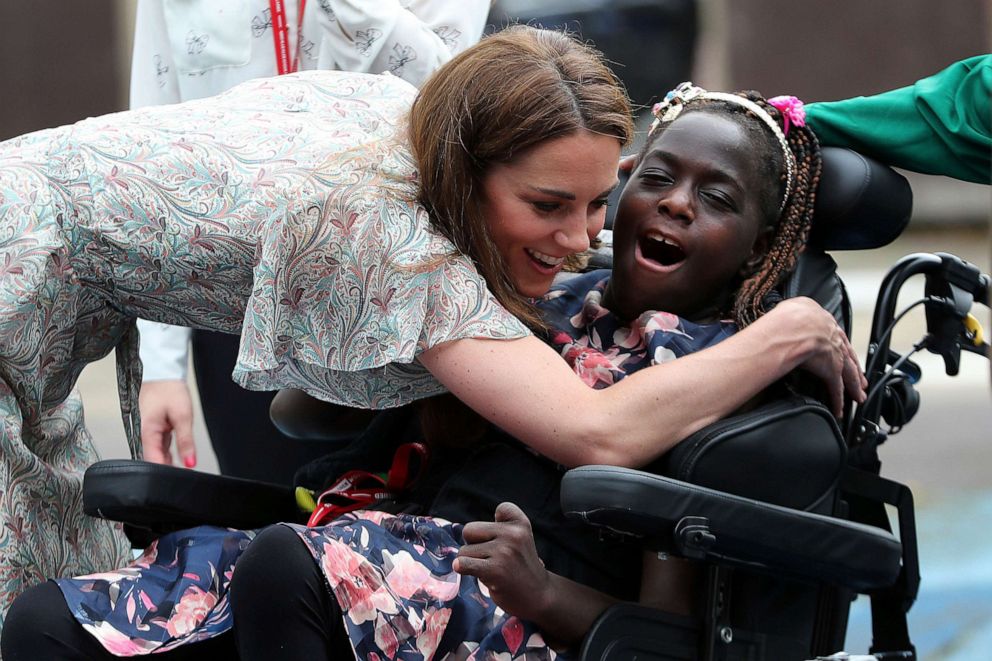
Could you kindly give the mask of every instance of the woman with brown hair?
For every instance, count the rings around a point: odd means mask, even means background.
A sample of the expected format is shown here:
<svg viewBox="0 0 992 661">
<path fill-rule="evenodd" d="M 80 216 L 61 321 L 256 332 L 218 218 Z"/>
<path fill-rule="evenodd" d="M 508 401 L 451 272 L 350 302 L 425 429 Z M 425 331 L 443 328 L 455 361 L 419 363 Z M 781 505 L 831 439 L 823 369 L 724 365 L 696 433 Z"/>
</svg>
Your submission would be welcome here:
<svg viewBox="0 0 992 661">
<path fill-rule="evenodd" d="M 584 250 L 602 227 L 607 196 L 616 184 L 616 162 L 631 131 L 626 96 L 594 51 L 561 34 L 519 26 L 490 37 L 444 65 L 411 105 L 413 90 L 393 77 L 317 72 L 248 83 L 212 100 L 123 113 L 16 139 L 0 147 L 0 192 L 4 197 L 0 263 L 5 264 L 0 329 L 8 339 L 1 354 L 5 518 L 31 509 L 30 485 L 44 482 L 57 493 L 16 537 L 3 530 L 7 599 L 43 576 L 76 574 L 112 564 L 94 552 L 111 546 L 78 511 L 78 473 L 91 458 L 79 408 L 66 399 L 81 365 L 117 346 L 122 362 L 124 411 L 133 417 L 136 385 L 134 317 L 242 333 L 235 381 L 251 389 L 299 388 L 326 400 L 357 407 L 388 408 L 449 390 L 478 413 L 560 464 L 605 463 L 640 466 L 686 435 L 736 409 L 754 393 L 798 366 L 824 377 L 838 406 L 845 386 L 859 398 L 863 384 L 849 345 L 831 317 L 810 301 L 787 301 L 721 345 L 667 365 L 645 369 L 606 391 L 590 391 L 530 329 L 539 326 L 527 300 L 546 291 L 568 257 Z M 483 587 L 463 596 L 449 563 L 458 532 L 447 522 L 369 512 L 297 535 L 319 562 L 309 569 L 346 581 L 331 601 L 381 649 L 412 644 L 424 657 L 477 639 L 480 630 L 515 640 L 523 631 L 511 619 L 495 627 Z M 198 653 L 190 641 L 220 637 L 232 626 L 227 597 L 233 565 L 253 534 L 196 529 L 165 538 L 126 574 L 137 580 L 101 591 L 99 576 L 74 583 L 87 598 L 71 611 L 109 654 Z M 177 560 L 175 582 L 153 594 L 139 579 L 156 554 Z M 249 637 L 259 626 L 237 625 L 241 657 L 274 655 Z M 65 459 L 67 445 L 75 452 L 54 481 L 51 465 Z M 335 655 L 360 643 L 326 642 Z M 43 562 L 36 551 L 47 543 L 56 563 Z M 53 539 L 52 530 L 72 530 L 72 541 Z M 457 597 L 461 612 L 440 605 Z M 34 453 L 42 436 L 50 454 Z"/>
</svg>

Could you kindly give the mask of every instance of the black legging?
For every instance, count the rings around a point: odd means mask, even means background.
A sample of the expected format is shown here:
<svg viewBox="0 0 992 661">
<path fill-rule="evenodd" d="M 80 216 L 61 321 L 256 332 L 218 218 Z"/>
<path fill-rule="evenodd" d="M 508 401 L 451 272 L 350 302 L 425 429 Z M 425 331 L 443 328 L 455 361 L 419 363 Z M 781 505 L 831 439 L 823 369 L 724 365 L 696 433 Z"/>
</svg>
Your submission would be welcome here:
<svg viewBox="0 0 992 661">
<path fill-rule="evenodd" d="M 192 359 L 203 417 L 221 473 L 225 475 L 293 485 L 294 472 L 306 463 L 323 456 L 335 448 L 334 444 L 301 441 L 285 436 L 274 425 L 269 416 L 269 407 L 276 393 L 243 389 L 231 379 L 239 348 L 240 336 L 195 329 L 192 334 Z"/>
<path fill-rule="evenodd" d="M 235 624 L 234 630 L 206 641 L 186 645 L 153 657 L 165 661 L 200 660 L 221 661 L 229 659 L 305 659 L 309 661 L 355 659 L 345 632 L 340 610 L 312 556 L 295 533 L 284 526 L 273 526 L 260 533 L 237 562 L 230 595 Z M 96 660 L 116 658 L 82 628 L 71 614 L 57 585 L 48 582 L 29 589 L 16 600 L 8 613 L 0 642 L 0 653 L 5 661 L 35 661 L 39 659 Z"/>
</svg>

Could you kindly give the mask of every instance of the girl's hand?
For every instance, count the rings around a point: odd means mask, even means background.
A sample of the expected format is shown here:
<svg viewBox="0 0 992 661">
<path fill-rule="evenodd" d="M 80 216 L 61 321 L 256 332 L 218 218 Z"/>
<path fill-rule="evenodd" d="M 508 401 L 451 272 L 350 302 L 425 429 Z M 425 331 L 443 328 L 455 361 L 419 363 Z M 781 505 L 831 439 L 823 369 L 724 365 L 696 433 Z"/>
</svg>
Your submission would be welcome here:
<svg viewBox="0 0 992 661">
<path fill-rule="evenodd" d="M 843 415 L 844 393 L 859 403 L 864 401 L 867 382 L 849 340 L 832 315 L 811 299 L 803 297 L 785 299 L 763 318 L 778 324 L 778 332 L 795 343 L 802 356 L 799 366 L 823 380 L 827 387 L 833 412 L 838 417 Z"/>
<path fill-rule="evenodd" d="M 454 569 L 461 574 L 474 576 L 487 586 L 494 602 L 507 613 L 532 621 L 540 622 L 545 605 L 551 603 L 553 586 L 550 574 L 537 554 L 531 524 L 524 512 L 513 503 L 503 502 L 495 510 L 495 522 L 473 522 L 464 526 L 463 533 L 465 543 L 454 562 Z"/>
</svg>

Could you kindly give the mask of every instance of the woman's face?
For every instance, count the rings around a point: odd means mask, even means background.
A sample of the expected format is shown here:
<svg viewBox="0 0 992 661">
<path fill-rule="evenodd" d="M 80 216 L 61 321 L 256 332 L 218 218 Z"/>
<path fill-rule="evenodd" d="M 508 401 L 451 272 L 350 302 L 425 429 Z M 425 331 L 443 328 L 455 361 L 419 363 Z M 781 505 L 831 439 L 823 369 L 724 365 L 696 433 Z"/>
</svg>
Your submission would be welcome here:
<svg viewBox="0 0 992 661">
<path fill-rule="evenodd" d="M 696 110 L 677 119 L 656 139 L 634 171 L 620 199 L 614 227 L 614 270 L 606 297 L 607 306 L 628 320 L 647 310 L 665 310 L 698 322 L 717 319 L 747 261 L 762 256 L 768 236 L 759 193 L 765 184 L 758 173 L 744 128 L 722 115 Z"/>
<path fill-rule="evenodd" d="M 505 260 L 515 289 L 524 296 L 537 297 L 546 293 L 567 256 L 587 249 L 591 240 L 604 226 L 607 196 L 617 184 L 617 165 L 621 147 L 617 139 L 582 130 L 564 137 L 549 140 L 527 150 L 509 162 L 493 165 L 483 179 L 483 213 L 495 245 Z"/>
</svg>

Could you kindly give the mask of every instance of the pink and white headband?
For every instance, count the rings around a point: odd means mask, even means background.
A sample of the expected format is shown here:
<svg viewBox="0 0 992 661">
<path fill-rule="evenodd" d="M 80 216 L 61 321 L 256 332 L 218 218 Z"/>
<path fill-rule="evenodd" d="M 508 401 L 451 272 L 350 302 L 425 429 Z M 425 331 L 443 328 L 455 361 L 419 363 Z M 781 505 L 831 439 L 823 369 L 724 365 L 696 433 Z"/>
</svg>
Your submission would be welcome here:
<svg viewBox="0 0 992 661">
<path fill-rule="evenodd" d="M 780 208 L 781 213 L 791 193 L 796 170 L 795 158 L 785 138 L 791 125 L 805 126 L 805 112 L 803 102 L 794 96 L 779 96 L 768 99 L 768 103 L 779 110 L 782 114 L 784 126 L 780 125 L 771 115 L 760 106 L 747 98 L 733 94 L 718 92 L 709 92 L 689 82 L 684 82 L 666 94 L 664 100 L 654 105 L 652 112 L 656 117 L 649 130 L 649 135 L 653 134 L 661 123 L 668 123 L 676 119 L 688 103 L 698 100 L 715 100 L 728 102 L 745 108 L 750 111 L 770 129 L 777 140 L 784 154 L 786 166 L 786 188 Z"/>
</svg>

